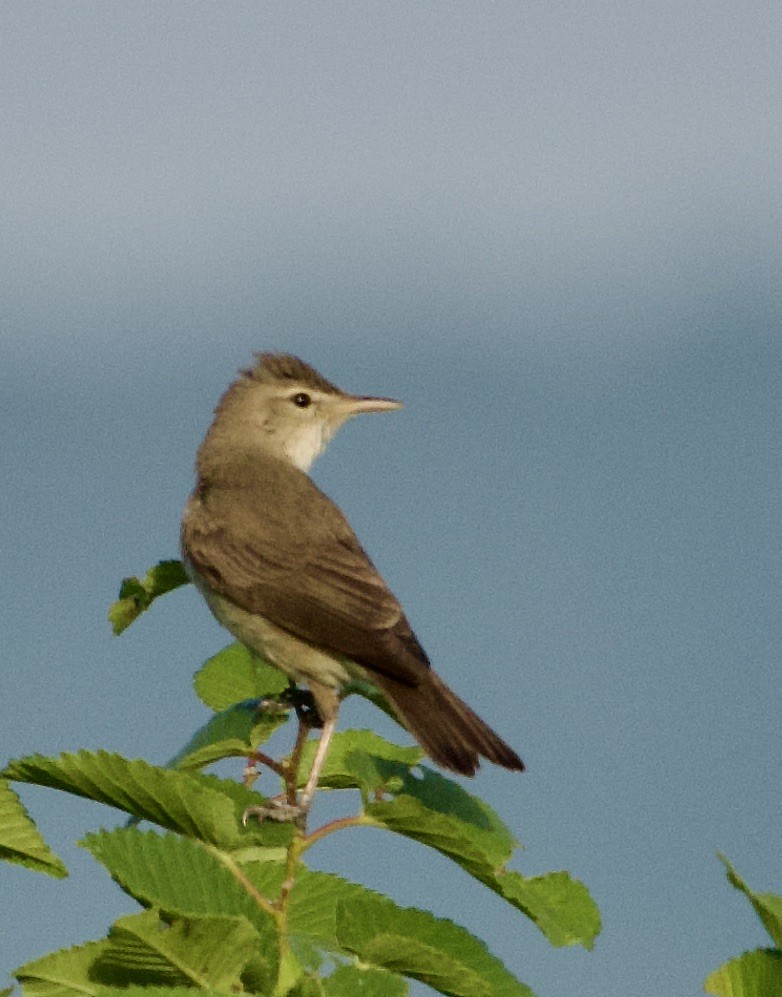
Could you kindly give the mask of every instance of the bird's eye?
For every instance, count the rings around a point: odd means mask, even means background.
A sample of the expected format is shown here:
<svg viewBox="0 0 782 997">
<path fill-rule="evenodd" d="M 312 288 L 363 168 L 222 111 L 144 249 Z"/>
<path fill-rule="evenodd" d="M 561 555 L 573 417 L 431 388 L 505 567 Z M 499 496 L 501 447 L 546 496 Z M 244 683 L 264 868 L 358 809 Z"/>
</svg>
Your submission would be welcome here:
<svg viewBox="0 0 782 997">
<path fill-rule="evenodd" d="M 300 408 L 308 408 L 312 400 L 309 394 L 304 392 L 300 392 L 292 396 L 292 400 L 295 405 Z"/>
</svg>

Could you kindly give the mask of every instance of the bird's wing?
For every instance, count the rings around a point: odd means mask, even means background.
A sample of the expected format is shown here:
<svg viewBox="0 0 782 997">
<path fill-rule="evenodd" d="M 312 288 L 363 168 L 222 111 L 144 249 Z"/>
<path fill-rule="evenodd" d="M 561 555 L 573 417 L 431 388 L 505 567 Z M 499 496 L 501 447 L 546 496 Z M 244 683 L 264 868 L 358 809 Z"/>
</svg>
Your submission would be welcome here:
<svg viewBox="0 0 782 997">
<path fill-rule="evenodd" d="M 183 522 L 182 543 L 189 561 L 210 587 L 248 612 L 262 616 L 300 638 L 405 684 L 416 685 L 429 662 L 413 633 L 398 602 L 362 548 L 342 513 L 305 475 L 285 469 L 283 514 L 280 491 L 274 478 L 231 485 L 202 485 L 191 498 Z"/>
</svg>

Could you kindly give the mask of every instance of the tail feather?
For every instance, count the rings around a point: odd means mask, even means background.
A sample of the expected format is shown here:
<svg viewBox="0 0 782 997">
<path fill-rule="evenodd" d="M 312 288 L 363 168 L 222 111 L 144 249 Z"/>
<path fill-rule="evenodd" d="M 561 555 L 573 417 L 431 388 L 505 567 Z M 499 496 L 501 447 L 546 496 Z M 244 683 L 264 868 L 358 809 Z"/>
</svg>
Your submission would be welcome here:
<svg viewBox="0 0 782 997">
<path fill-rule="evenodd" d="M 432 671 L 428 670 L 416 687 L 402 684 L 377 673 L 373 674 L 373 680 L 393 706 L 404 726 L 409 730 L 435 762 L 443 767 L 461 774 L 474 775 L 482 757 L 511 770 L 524 771 L 524 765 L 517 753 L 508 745 Z"/>
</svg>

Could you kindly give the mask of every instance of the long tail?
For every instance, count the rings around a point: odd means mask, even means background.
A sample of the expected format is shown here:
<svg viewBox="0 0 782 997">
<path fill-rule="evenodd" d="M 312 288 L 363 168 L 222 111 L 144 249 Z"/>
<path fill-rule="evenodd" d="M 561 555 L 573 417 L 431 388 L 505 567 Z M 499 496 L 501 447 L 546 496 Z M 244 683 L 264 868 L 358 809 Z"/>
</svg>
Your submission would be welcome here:
<svg viewBox="0 0 782 997">
<path fill-rule="evenodd" d="M 397 682 L 378 673 L 373 674 L 372 679 L 391 703 L 405 727 L 411 732 L 432 759 L 441 766 L 461 774 L 475 775 L 481 756 L 507 769 L 523 771 L 525 766 L 516 752 L 507 744 L 431 670 L 427 670 L 418 685 L 413 687 Z"/>
</svg>

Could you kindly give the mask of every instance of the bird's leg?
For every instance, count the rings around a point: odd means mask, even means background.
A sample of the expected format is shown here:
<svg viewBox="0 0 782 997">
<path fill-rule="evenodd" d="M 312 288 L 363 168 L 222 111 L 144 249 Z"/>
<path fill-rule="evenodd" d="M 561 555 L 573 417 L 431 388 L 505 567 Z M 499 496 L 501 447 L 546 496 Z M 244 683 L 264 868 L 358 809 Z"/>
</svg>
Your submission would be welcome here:
<svg viewBox="0 0 782 997">
<path fill-rule="evenodd" d="M 306 786 L 297 803 L 284 802 L 272 800 L 268 806 L 250 807 L 245 810 L 242 821 L 245 826 L 250 816 L 256 816 L 261 820 L 268 818 L 278 821 L 303 821 L 306 817 L 316 790 L 320 774 L 327 755 L 330 741 L 336 725 L 339 706 L 339 697 L 333 688 L 310 681 L 310 690 L 316 706 L 322 729 Z M 310 712 L 298 713 L 301 726 L 297 743 L 298 748 L 309 729 L 315 725 Z M 297 772 L 293 772 L 294 786 Z"/>
<path fill-rule="evenodd" d="M 309 777 L 305 788 L 300 800 L 300 805 L 305 811 L 309 809 L 310 804 L 316 790 L 321 769 L 326 758 L 330 740 L 335 728 L 337 718 L 324 722 Z"/>
<path fill-rule="evenodd" d="M 330 741 L 336 725 L 340 702 L 336 688 L 310 681 L 309 686 L 323 725 L 307 783 L 299 804 L 307 811 L 315 794 L 321 770 L 327 755 Z"/>
</svg>

